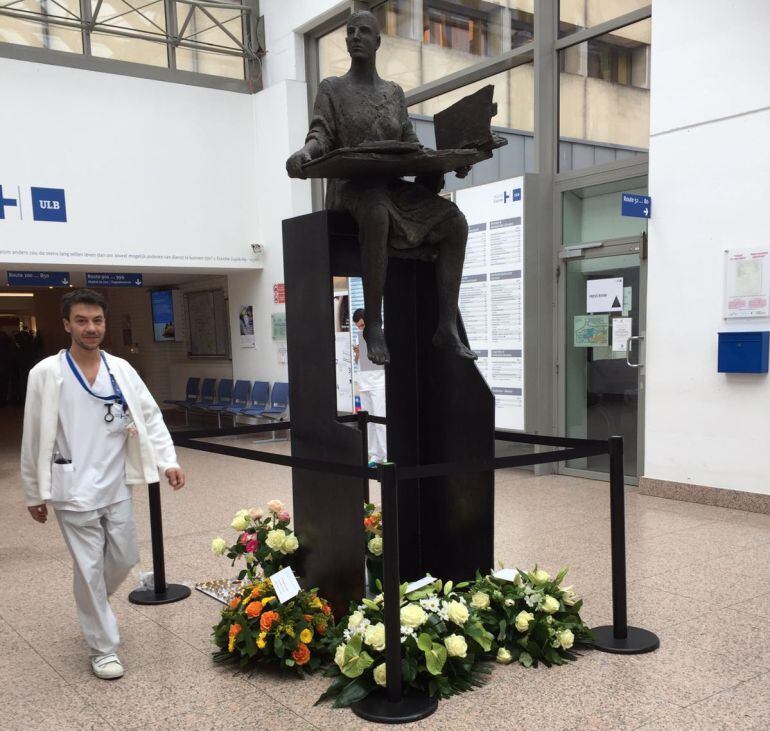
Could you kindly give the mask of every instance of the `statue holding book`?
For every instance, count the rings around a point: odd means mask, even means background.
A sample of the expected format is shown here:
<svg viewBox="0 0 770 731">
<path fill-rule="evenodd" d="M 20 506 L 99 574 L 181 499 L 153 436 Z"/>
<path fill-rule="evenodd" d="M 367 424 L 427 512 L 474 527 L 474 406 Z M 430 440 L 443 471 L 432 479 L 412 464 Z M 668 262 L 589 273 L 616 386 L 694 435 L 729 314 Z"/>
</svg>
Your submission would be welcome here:
<svg viewBox="0 0 770 731">
<path fill-rule="evenodd" d="M 389 255 L 435 261 L 439 311 L 439 319 L 433 338 L 434 345 L 465 359 L 477 357 L 458 332 L 458 301 L 468 228 L 464 216 L 454 203 L 438 195 L 444 183 L 444 173 L 454 171 L 460 178 L 468 174 L 471 164 L 490 157 L 493 149 L 506 142 L 490 133 L 489 123 L 495 111 L 491 85 L 434 116 L 438 150 L 425 149 L 419 142 L 408 117 L 404 92 L 396 83 L 380 79 L 375 66 L 376 53 L 381 43 L 377 20 L 370 11 L 356 12 L 348 20 L 346 42 L 352 67 L 345 76 L 323 79 L 319 88 L 305 145 L 287 160 L 287 172 L 295 178 L 328 177 L 326 208 L 350 213 L 358 224 L 361 252 L 366 323 L 364 334 L 370 360 L 380 365 L 390 362 L 380 315 Z M 414 182 L 403 180 L 403 176 L 414 176 Z"/>
</svg>

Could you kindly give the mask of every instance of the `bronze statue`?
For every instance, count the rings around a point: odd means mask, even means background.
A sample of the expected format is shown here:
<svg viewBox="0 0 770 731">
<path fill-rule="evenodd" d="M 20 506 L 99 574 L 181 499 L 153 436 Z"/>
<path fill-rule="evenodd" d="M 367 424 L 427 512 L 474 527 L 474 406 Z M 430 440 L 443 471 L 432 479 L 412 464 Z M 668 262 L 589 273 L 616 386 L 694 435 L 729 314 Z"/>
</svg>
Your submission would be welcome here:
<svg viewBox="0 0 770 731">
<path fill-rule="evenodd" d="M 380 314 L 389 254 L 435 260 L 439 306 L 439 322 L 433 338 L 434 345 L 464 358 L 476 358 L 475 354 L 458 335 L 458 300 L 468 231 L 465 217 L 454 203 L 438 195 L 444 180 L 442 171 L 418 175 L 413 183 L 402 179 L 403 172 L 388 175 L 383 167 L 370 164 L 362 175 L 329 174 L 326 203 L 327 209 L 345 211 L 351 214 L 358 224 L 362 263 L 365 309 L 368 314 L 364 334 L 370 360 L 378 364 L 389 363 L 389 355 L 383 332 Z M 422 148 L 408 117 L 404 93 L 399 85 L 380 78 L 375 67 L 376 53 L 381 41 L 377 20 L 370 11 L 352 13 L 347 25 L 346 45 L 351 59 L 350 70 L 343 76 L 324 79 L 320 84 L 305 145 L 287 160 L 287 171 L 291 177 L 308 178 L 308 167 L 334 151 L 346 150 L 363 155 L 364 167 L 374 159 L 401 160 L 419 158 L 424 162 L 432 152 L 435 157 L 443 153 Z M 455 150 L 450 162 L 459 178 L 466 176 L 470 168 L 462 161 L 476 157 L 463 155 L 464 150 Z"/>
</svg>

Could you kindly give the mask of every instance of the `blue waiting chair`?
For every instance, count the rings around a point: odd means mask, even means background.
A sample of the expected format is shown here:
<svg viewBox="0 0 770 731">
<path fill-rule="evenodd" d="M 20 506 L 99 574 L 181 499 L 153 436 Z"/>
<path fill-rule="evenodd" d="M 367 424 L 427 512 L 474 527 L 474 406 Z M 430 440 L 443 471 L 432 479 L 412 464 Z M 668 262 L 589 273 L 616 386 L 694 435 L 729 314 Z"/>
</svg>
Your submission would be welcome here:
<svg viewBox="0 0 770 731">
<path fill-rule="evenodd" d="M 216 378 L 204 378 L 201 384 L 200 397 L 191 403 L 179 407 L 184 408 L 186 421 L 189 425 L 189 412 L 198 410 L 200 406 L 214 402 Z"/>
<path fill-rule="evenodd" d="M 220 410 L 220 413 L 228 413 L 233 415 L 233 426 L 235 426 L 236 416 L 240 409 L 247 408 L 251 385 L 250 381 L 240 379 L 236 381 L 232 391 L 232 397 L 230 405 Z"/>
<path fill-rule="evenodd" d="M 196 409 L 204 413 L 217 413 L 218 424 L 221 428 L 221 423 L 220 412 L 232 405 L 233 379 L 220 379 L 217 391 L 217 400 L 209 403 L 199 405 Z"/>
<path fill-rule="evenodd" d="M 273 384 L 270 407 L 262 411 L 260 416 L 272 419 L 281 420 L 285 414 L 289 406 L 289 396 L 288 383 L 284 382 L 277 382 Z"/>
<path fill-rule="evenodd" d="M 177 406 L 183 409 L 190 406 L 195 403 L 198 399 L 200 388 L 200 378 L 192 377 L 187 380 L 185 392 L 185 399 L 181 400 L 164 400 L 164 403 Z"/>
<path fill-rule="evenodd" d="M 232 406 L 224 411 L 233 415 L 233 424 L 235 425 L 238 416 L 242 416 L 259 417 L 267 406 L 269 391 L 269 383 L 264 381 L 255 381 L 251 390 L 251 405 L 246 404 L 244 405 L 238 404 Z"/>
</svg>

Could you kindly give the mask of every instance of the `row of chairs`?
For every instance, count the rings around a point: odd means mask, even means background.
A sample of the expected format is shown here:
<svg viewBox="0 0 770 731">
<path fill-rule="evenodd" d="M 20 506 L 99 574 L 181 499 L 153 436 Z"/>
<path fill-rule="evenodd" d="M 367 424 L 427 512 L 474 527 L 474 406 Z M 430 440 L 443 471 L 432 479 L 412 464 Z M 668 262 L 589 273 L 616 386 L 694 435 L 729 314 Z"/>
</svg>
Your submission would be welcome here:
<svg viewBox="0 0 770 731">
<path fill-rule="evenodd" d="M 188 378 L 184 400 L 165 400 L 164 403 L 176 406 L 185 412 L 186 422 L 189 423 L 189 413 L 217 414 L 218 426 L 221 426 L 221 414 L 232 415 L 234 427 L 239 416 L 282 420 L 288 409 L 288 382 L 274 382 L 271 393 L 269 382 L 256 380 L 253 384 L 247 380 L 220 379 L 217 388 L 215 378 L 194 378 Z"/>
</svg>

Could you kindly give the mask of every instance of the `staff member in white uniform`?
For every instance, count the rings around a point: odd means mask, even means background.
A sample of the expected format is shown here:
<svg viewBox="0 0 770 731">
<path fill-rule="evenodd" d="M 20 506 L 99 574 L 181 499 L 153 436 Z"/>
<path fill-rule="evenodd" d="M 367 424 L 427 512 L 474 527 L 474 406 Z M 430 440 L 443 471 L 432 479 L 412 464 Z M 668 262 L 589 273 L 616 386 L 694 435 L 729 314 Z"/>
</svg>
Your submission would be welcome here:
<svg viewBox="0 0 770 731">
<path fill-rule="evenodd" d="M 383 366 L 372 363 L 369 358 L 366 343 L 363 337 L 359 337 L 359 344 L 356 349 L 356 361 L 359 365 L 357 381 L 362 410 L 372 415 L 385 417 L 386 412 L 385 370 Z M 386 462 L 387 456 L 387 448 L 386 429 L 385 425 L 368 423 L 368 443 L 370 462 Z M 361 333 L 365 326 L 365 309 L 357 309 L 353 315 L 353 321 Z"/>
<path fill-rule="evenodd" d="M 125 360 L 106 354 L 98 348 L 105 337 L 107 302 L 99 293 L 84 288 L 64 295 L 61 305 L 64 329 L 71 335 L 71 347 L 38 363 L 30 373 L 25 406 L 21 467 L 28 510 L 37 522 L 46 523 L 49 504 L 53 508 L 73 560 L 74 595 L 83 634 L 90 649 L 92 671 L 100 678 L 111 679 L 121 677 L 125 671 L 116 653 L 120 640 L 116 620 L 108 600 L 139 559 L 133 516 L 130 485 L 159 481 L 158 467 L 175 490 L 184 486 L 185 479 L 159 408 L 137 373 Z"/>
</svg>

